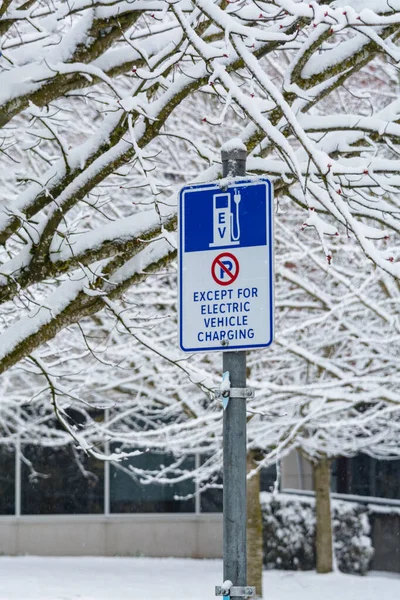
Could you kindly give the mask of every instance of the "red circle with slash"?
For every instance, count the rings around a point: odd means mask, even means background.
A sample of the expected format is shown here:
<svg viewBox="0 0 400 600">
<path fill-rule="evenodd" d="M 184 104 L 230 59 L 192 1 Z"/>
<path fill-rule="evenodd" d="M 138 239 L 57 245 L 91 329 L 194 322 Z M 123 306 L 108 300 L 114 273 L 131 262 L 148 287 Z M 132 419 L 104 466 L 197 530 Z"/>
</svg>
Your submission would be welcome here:
<svg viewBox="0 0 400 600">
<path fill-rule="evenodd" d="M 237 278 L 239 274 L 239 263 L 236 257 L 232 254 L 228 252 L 223 252 L 214 259 L 211 266 L 211 273 L 214 280 L 218 285 L 226 286 L 232 284 Z"/>
</svg>

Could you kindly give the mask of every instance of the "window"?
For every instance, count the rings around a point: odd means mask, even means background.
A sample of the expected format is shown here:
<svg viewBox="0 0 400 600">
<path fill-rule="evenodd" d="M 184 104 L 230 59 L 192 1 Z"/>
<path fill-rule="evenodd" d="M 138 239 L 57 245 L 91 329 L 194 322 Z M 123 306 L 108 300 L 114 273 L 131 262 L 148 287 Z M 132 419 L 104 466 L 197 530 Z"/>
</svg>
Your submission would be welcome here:
<svg viewBox="0 0 400 600">
<path fill-rule="evenodd" d="M 200 511 L 203 513 L 213 513 L 222 512 L 223 508 L 223 490 L 220 488 L 213 488 L 211 487 L 200 493 Z M 273 489 L 277 475 L 276 466 L 274 465 L 260 470 L 260 491 L 270 491 Z M 210 484 L 222 485 L 222 475 L 216 475 Z M 206 457 L 202 455 L 201 460 L 202 465 L 205 461 Z"/>
<path fill-rule="evenodd" d="M 222 488 L 214 487 L 207 488 L 200 493 L 200 512 L 205 513 L 218 513 L 223 511 L 223 492 Z M 216 473 L 210 481 L 206 482 L 206 486 L 208 485 L 212 486 L 213 485 L 222 486 L 222 473 Z M 204 465 L 210 458 L 210 455 L 205 454 L 200 456 L 200 466 Z"/>
<path fill-rule="evenodd" d="M 372 471 L 374 466 L 371 462 L 370 456 L 365 455 L 360 455 L 349 460 L 349 488 L 351 494 L 366 496 L 371 495 L 375 495 L 374 484 L 375 483 Z"/>
<path fill-rule="evenodd" d="M 260 474 L 260 490 L 269 492 L 273 491 L 276 482 L 277 476 L 277 472 L 276 465 L 271 465 L 271 466 L 261 469 Z"/>
<path fill-rule="evenodd" d="M 346 458 L 342 457 L 333 462 L 332 469 L 332 490 L 341 493 L 345 493 L 364 496 L 372 496 L 393 499 L 400 499 L 400 460 L 376 460 L 364 454 L 351 458 Z"/>
<path fill-rule="evenodd" d="M 155 471 L 159 470 L 163 465 L 167 466 L 172 464 L 174 458 L 167 454 L 144 453 L 124 461 L 119 465 L 110 465 L 110 513 L 182 513 L 195 512 L 195 486 L 193 480 L 189 479 L 178 483 L 164 484 L 153 482 L 148 484 L 138 480 L 132 470 L 132 475 L 126 472 L 130 466 L 140 469 Z M 186 457 L 180 465 L 179 470 L 194 470 L 194 457 Z"/>
<path fill-rule="evenodd" d="M 0 515 L 13 515 L 15 512 L 15 450 L 6 446 L 0 446 Z"/>
<path fill-rule="evenodd" d="M 104 463 L 88 456 L 82 452 L 75 451 L 71 445 L 59 449 L 32 445 L 23 445 L 22 452 L 25 459 L 21 466 L 21 514 L 30 515 L 57 514 L 75 514 L 104 513 Z"/>
<path fill-rule="evenodd" d="M 385 461 L 381 460 L 379 461 L 375 460 L 376 493 L 375 494 L 376 496 L 394 499 L 400 499 L 400 460 Z"/>
<path fill-rule="evenodd" d="M 200 497 L 200 511 L 203 513 L 215 513 L 222 512 L 223 508 L 223 492 L 222 488 L 216 488 L 210 487 L 201 492 Z M 211 484 L 222 485 L 222 477 L 220 476 L 215 478 Z"/>
<path fill-rule="evenodd" d="M 215 513 L 222 512 L 223 508 L 223 490 L 220 488 L 209 488 L 201 493 L 200 498 L 200 511 L 203 513 Z"/>
</svg>

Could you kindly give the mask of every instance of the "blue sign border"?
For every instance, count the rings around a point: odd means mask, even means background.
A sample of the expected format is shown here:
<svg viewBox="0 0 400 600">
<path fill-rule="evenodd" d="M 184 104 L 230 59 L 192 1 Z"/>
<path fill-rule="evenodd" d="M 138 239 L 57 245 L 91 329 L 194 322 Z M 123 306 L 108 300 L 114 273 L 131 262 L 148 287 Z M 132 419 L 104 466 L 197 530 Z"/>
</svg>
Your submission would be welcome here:
<svg viewBox="0 0 400 600">
<path fill-rule="evenodd" d="M 192 190 L 204 190 L 221 189 L 217 182 L 211 183 L 196 184 L 185 186 L 179 191 L 178 222 L 179 243 L 178 250 L 178 261 L 179 265 L 178 274 L 179 301 L 178 310 L 179 336 L 179 346 L 182 351 L 187 352 L 197 352 L 247 350 L 267 347 L 271 345 L 274 339 L 274 284 L 273 223 L 273 186 L 271 181 L 267 178 L 260 178 L 235 180 L 227 189 L 231 189 L 239 185 L 250 184 L 265 183 L 268 191 L 266 199 L 267 237 L 266 249 L 267 247 L 270 266 L 269 280 L 270 302 L 270 330 L 271 334 L 270 341 L 264 344 L 221 346 L 186 348 L 183 345 L 183 281 L 182 277 L 183 259 L 184 232 L 183 211 L 183 204 L 184 192 Z"/>
</svg>

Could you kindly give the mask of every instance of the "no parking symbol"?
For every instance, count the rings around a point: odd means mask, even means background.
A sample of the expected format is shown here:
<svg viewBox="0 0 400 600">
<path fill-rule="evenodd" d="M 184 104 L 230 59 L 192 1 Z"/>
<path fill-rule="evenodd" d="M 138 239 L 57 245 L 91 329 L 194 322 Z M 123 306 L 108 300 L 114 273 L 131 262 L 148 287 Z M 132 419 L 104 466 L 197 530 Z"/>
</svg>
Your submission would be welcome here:
<svg viewBox="0 0 400 600">
<path fill-rule="evenodd" d="M 236 257 L 231 253 L 227 252 L 223 252 L 214 259 L 211 266 L 211 273 L 214 281 L 219 285 L 226 286 L 232 284 L 237 278 L 239 274 L 239 263 Z"/>
</svg>

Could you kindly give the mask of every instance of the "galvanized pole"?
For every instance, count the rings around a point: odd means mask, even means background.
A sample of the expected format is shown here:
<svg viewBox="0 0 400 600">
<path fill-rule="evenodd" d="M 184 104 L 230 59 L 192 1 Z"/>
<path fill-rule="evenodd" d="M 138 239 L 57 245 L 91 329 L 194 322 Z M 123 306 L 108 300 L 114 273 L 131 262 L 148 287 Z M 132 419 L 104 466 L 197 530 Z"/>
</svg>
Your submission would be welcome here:
<svg viewBox="0 0 400 600">
<path fill-rule="evenodd" d="M 230 399 L 223 416 L 223 561 L 224 581 L 229 580 L 236 586 L 247 586 L 246 531 L 246 403 L 245 398 L 235 398 Z M 223 372 L 229 371 L 231 388 L 246 388 L 246 351 L 241 351 L 223 352 Z M 246 163 L 247 151 L 241 147 L 221 151 L 223 171 L 223 177 L 234 176 L 244 176 L 246 172 Z M 243 597 L 231 596 L 232 600 Z"/>
</svg>

